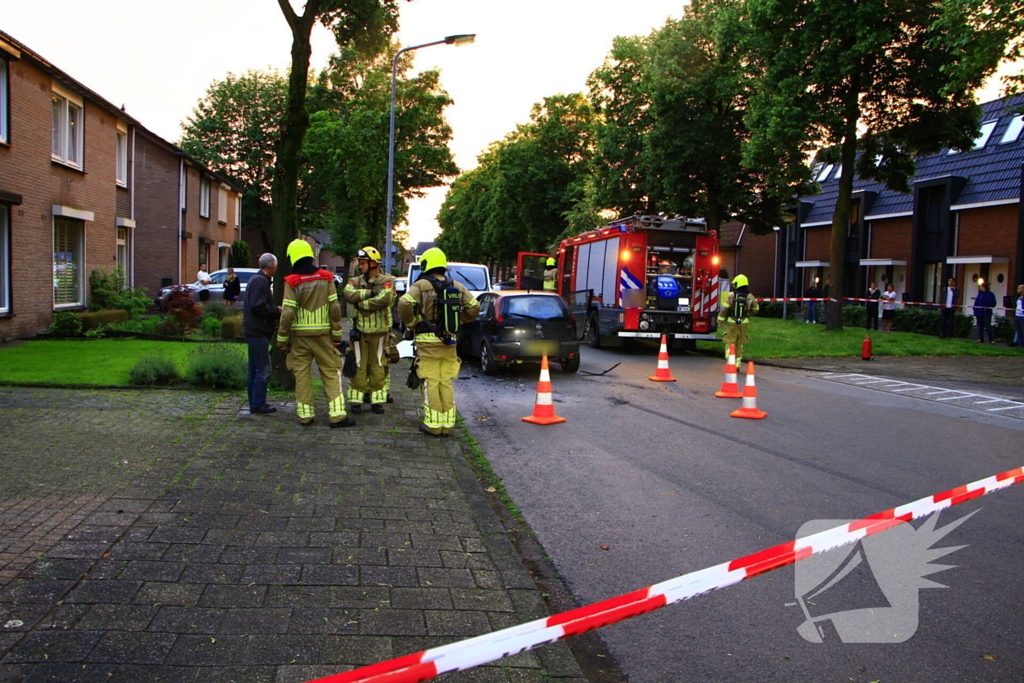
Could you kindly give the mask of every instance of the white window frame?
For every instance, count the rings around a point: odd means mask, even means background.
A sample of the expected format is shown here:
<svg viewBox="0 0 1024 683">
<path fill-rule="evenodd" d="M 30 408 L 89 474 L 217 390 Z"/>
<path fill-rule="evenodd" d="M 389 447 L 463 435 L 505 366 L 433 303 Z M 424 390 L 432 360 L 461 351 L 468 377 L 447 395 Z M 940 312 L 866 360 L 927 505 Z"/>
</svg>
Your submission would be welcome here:
<svg viewBox="0 0 1024 683">
<path fill-rule="evenodd" d="M 116 226 L 116 264 L 122 271 L 125 277 L 126 282 L 130 281 L 131 265 L 131 230 L 126 226 Z"/>
<path fill-rule="evenodd" d="M 116 160 L 115 181 L 118 186 L 127 187 L 128 177 L 128 136 L 127 127 L 120 122 L 118 122 L 116 134 Z"/>
<path fill-rule="evenodd" d="M 1000 144 L 1010 143 L 1015 142 L 1019 139 L 1022 129 L 1024 129 L 1024 115 L 1017 115 L 1012 118 L 1005 131 L 1000 141 Z"/>
<path fill-rule="evenodd" d="M 51 156 L 53 161 L 81 170 L 83 168 L 85 111 L 83 99 L 55 84 L 53 84 L 51 92 L 51 112 L 52 116 L 51 143 Z"/>
<path fill-rule="evenodd" d="M 211 183 L 209 179 L 204 176 L 200 175 L 199 188 L 199 215 L 204 218 L 210 218 Z"/>
<path fill-rule="evenodd" d="M 235 228 L 237 229 L 241 227 L 242 208 L 242 195 L 239 193 L 235 193 Z"/>
<path fill-rule="evenodd" d="M 85 305 L 85 282 L 84 278 L 85 246 L 85 222 L 66 217 L 54 216 L 53 221 L 53 255 L 54 287 L 53 302 L 55 310 L 70 308 L 79 308 Z M 73 271 L 74 286 L 77 290 L 77 297 L 75 301 L 58 301 L 60 290 L 57 267 L 62 264 L 72 264 Z M 63 228 L 75 230 L 75 234 L 68 236 L 58 234 L 58 229 Z M 64 255 L 68 253 L 77 254 L 77 258 L 70 259 L 58 258 L 58 254 Z M 63 249 L 71 246 L 70 252 Z"/>
<path fill-rule="evenodd" d="M 9 124 L 9 68 L 8 61 L 0 56 L 0 142 L 6 143 L 10 143 Z"/>
<path fill-rule="evenodd" d="M 11 284 L 10 280 L 11 264 L 11 241 L 9 219 L 10 210 L 8 205 L 0 203 L 0 315 L 11 314 Z"/>
<path fill-rule="evenodd" d="M 218 219 L 219 223 L 226 225 L 228 217 L 228 193 L 224 186 L 218 187 Z"/>
</svg>

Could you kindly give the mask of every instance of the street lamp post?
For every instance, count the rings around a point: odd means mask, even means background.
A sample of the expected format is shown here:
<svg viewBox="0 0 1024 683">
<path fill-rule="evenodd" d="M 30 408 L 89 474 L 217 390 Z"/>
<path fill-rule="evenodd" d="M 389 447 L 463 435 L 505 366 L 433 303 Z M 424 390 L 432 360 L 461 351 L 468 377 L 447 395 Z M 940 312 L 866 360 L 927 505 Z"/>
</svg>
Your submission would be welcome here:
<svg viewBox="0 0 1024 683">
<path fill-rule="evenodd" d="M 442 44 L 449 44 L 458 46 L 473 43 L 475 39 L 475 34 L 460 34 L 446 37 L 441 40 L 399 49 L 393 58 L 390 101 L 390 119 L 387 193 L 385 263 L 384 272 L 390 274 L 393 266 L 392 246 L 394 184 L 395 126 L 395 108 L 398 60 L 403 53 L 430 46 Z"/>
</svg>

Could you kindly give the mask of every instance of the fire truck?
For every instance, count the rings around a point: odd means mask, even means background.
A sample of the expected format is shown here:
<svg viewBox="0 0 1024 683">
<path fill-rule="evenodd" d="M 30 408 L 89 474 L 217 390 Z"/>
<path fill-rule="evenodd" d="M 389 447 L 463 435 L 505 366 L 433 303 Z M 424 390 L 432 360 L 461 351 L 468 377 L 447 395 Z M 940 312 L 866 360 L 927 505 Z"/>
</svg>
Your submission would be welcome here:
<svg viewBox="0 0 1024 683">
<path fill-rule="evenodd" d="M 625 339 L 658 339 L 664 334 L 669 338 L 674 349 L 694 348 L 697 340 L 716 341 L 716 317 L 719 306 L 719 240 L 716 232 L 708 230 L 705 221 L 681 217 L 668 219 L 656 216 L 633 216 L 612 222 L 605 227 L 562 240 L 555 256 L 557 271 L 556 288 L 573 312 L 581 339 L 596 348 L 623 346 Z M 522 289 L 542 289 L 545 264 L 551 256 L 544 254 L 521 253 L 518 260 L 517 286 Z"/>
</svg>

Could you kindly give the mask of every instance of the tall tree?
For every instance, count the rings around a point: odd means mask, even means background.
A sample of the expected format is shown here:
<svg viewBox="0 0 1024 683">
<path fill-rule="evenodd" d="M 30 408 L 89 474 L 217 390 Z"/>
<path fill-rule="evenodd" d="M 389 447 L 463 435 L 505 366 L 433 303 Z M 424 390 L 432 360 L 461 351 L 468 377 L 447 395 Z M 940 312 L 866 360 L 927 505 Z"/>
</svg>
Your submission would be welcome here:
<svg viewBox="0 0 1024 683">
<path fill-rule="evenodd" d="M 264 251 L 272 250 L 269 213 L 278 123 L 284 111 L 287 89 L 287 78 L 277 71 L 250 71 L 240 76 L 230 74 L 212 84 L 183 125 L 184 133 L 179 146 L 212 168 L 233 178 L 243 187 L 242 214 L 243 225 L 254 226 L 261 232 Z"/>
<path fill-rule="evenodd" d="M 904 0 L 747 0 L 744 61 L 759 81 L 745 118 L 753 134 L 745 149 L 748 165 L 768 169 L 770 180 L 787 195 L 811 181 L 805 158 L 814 151 L 827 148 L 842 168 L 831 233 L 830 262 L 833 299 L 843 298 L 845 281 L 845 248 L 855 174 L 906 190 L 908 176 L 913 173 L 915 154 L 934 153 L 945 147 L 968 149 L 978 130 L 978 109 L 972 93 L 997 66 L 1013 36 L 1012 22 L 987 12 L 1000 0 L 946 0 L 939 2 Z M 842 329 L 841 309 L 838 303 L 829 303 L 828 329 Z"/>
</svg>

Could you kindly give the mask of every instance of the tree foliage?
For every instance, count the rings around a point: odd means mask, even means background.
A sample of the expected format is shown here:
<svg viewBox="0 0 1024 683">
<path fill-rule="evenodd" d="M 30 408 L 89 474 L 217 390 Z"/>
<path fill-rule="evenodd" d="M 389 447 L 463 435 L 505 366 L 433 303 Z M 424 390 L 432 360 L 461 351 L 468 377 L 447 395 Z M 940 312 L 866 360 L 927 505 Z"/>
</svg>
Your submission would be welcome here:
<svg viewBox="0 0 1024 683">
<path fill-rule="evenodd" d="M 746 0 L 744 61 L 757 83 L 745 117 L 752 134 L 745 147 L 747 165 L 766 169 L 780 197 L 806 190 L 811 178 L 805 158 L 815 150 L 827 150 L 823 158 L 843 164 L 833 222 L 830 255 L 834 299 L 843 296 L 846 231 L 849 220 L 854 175 L 878 180 L 895 189 L 906 191 L 908 175 L 914 172 L 914 155 L 933 153 L 945 147 L 968 150 L 978 131 L 979 108 L 972 94 L 996 68 L 1011 38 L 1011 25 L 984 13 L 994 3 L 972 0 L 925 3 L 914 0 L 864 0 L 854 3 L 843 0 Z M 828 328 L 842 328 L 841 316 L 830 310 Z"/>
<path fill-rule="evenodd" d="M 594 109 L 581 93 L 548 97 L 533 107 L 530 120 L 478 158 L 479 166 L 455 181 L 437 218 L 443 230 L 437 242 L 452 258 L 506 264 L 514 263 L 519 251 L 544 251 L 550 248 L 567 229 L 568 215 L 583 196 L 585 183 L 593 153 Z"/>
</svg>

